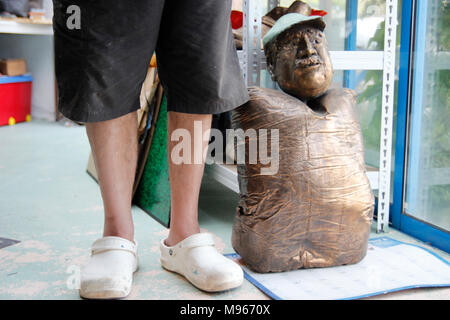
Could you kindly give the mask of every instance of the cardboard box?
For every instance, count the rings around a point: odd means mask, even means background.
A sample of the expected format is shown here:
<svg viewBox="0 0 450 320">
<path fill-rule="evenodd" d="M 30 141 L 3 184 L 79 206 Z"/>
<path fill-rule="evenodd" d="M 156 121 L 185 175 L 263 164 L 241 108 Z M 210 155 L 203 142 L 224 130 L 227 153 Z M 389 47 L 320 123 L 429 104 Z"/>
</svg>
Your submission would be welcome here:
<svg viewBox="0 0 450 320">
<path fill-rule="evenodd" d="M 11 76 L 16 76 L 23 75 L 27 73 L 26 63 L 25 59 L 4 59 L 0 60 L 0 73 L 4 75 Z"/>
</svg>

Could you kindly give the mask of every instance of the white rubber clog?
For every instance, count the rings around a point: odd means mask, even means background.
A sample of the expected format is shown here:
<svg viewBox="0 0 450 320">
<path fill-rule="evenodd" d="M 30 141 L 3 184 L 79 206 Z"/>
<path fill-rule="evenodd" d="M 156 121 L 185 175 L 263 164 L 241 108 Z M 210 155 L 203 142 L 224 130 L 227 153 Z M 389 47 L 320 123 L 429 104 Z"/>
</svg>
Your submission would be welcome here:
<svg viewBox="0 0 450 320">
<path fill-rule="evenodd" d="M 231 260 L 220 254 L 214 246 L 213 236 L 208 233 L 199 233 L 191 236 L 171 247 L 166 246 L 163 239 L 160 244 L 161 256 L 160 260 L 163 267 L 168 270 L 182 275 L 195 286 L 200 289 L 209 292 L 215 292 L 227 290 L 240 286 L 243 281 L 243 272 L 241 267 Z"/>
<path fill-rule="evenodd" d="M 133 273 L 138 269 L 137 245 L 126 239 L 112 236 L 108 236 L 95 241 L 92 246 L 90 259 L 87 265 L 81 272 L 80 286 L 79 293 L 82 298 L 95 299 L 117 299 L 126 297 L 130 294 L 133 278 Z"/>
</svg>

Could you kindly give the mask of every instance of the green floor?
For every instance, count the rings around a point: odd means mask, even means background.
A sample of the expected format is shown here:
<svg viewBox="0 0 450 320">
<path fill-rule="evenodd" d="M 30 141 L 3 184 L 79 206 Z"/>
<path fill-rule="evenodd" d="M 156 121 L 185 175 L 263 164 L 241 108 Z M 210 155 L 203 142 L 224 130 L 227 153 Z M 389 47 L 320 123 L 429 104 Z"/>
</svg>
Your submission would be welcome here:
<svg viewBox="0 0 450 320">
<path fill-rule="evenodd" d="M 65 126 L 61 123 L 51 123 L 43 121 L 32 122 L 0 127 L 0 237 L 21 241 L 16 244 L 0 249 L 0 299 L 79 299 L 77 290 L 70 288 L 71 280 L 75 278 L 78 268 L 87 261 L 90 244 L 101 235 L 102 220 L 102 204 L 98 185 L 85 171 L 90 150 L 84 127 L 76 126 Z M 163 270 L 158 263 L 158 242 L 167 235 L 168 231 L 137 207 L 132 207 L 136 229 L 136 239 L 139 245 L 140 268 L 136 275 L 130 299 L 265 299 L 269 298 L 246 280 L 241 288 L 218 294 L 208 294 L 195 289 L 180 276 Z M 233 252 L 230 243 L 231 228 L 237 195 L 215 181 L 205 177 L 201 192 L 199 219 L 202 231 L 215 233 L 218 249 L 225 253 Z M 450 299 L 450 288 L 436 289 L 416 289 L 380 296 L 373 299 Z M 392 229 L 389 235 L 402 241 L 424 244 Z M 431 249 L 450 261 L 450 256 L 436 249 Z"/>
</svg>

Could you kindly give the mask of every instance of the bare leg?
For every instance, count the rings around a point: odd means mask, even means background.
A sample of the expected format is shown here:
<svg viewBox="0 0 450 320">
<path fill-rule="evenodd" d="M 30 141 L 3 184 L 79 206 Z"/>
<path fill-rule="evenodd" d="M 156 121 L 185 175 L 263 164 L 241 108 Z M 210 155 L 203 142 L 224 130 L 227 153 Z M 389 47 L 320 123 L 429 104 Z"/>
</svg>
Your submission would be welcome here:
<svg viewBox="0 0 450 320">
<path fill-rule="evenodd" d="M 86 129 L 97 171 L 98 177 L 104 208 L 104 236 L 118 236 L 134 242 L 134 230 L 131 212 L 132 191 L 135 175 L 137 160 L 137 112 L 133 112 L 124 116 L 114 119 L 106 121 L 90 123 L 86 123 Z"/>
<path fill-rule="evenodd" d="M 198 201 L 200 188 L 204 167 L 204 154 L 209 140 L 204 141 L 198 137 L 210 129 L 212 115 L 184 114 L 169 112 L 168 118 L 169 150 L 169 167 L 171 191 L 171 217 L 169 237 L 160 245 L 161 255 L 160 262 L 165 269 L 181 274 L 196 287 L 209 292 L 215 292 L 232 289 L 241 285 L 244 279 L 241 267 L 231 260 L 223 256 L 214 246 L 214 241 L 211 233 L 200 233 L 198 221 Z M 191 159 L 190 164 L 184 163 L 177 164 L 179 160 L 171 156 L 174 149 L 176 154 L 180 150 L 176 147 L 180 142 L 176 141 L 172 142 L 170 138 L 175 129 L 185 129 L 190 133 L 191 141 Z M 195 158 L 194 145 L 194 140 L 200 140 L 197 144 L 198 154 Z M 196 130 L 194 120 L 202 124 L 202 130 Z M 187 148 L 186 141 L 182 147 Z M 189 160 L 186 155 L 184 160 Z M 195 249 L 191 248 L 194 244 Z"/>
<path fill-rule="evenodd" d="M 171 213 L 170 232 L 168 237 L 165 241 L 165 245 L 172 246 L 190 236 L 200 232 L 198 221 L 198 204 L 199 194 L 204 168 L 204 161 L 200 164 L 194 164 L 194 121 L 201 121 L 203 133 L 211 128 L 211 123 L 212 115 L 196 114 L 190 114 L 174 112 L 168 112 L 168 155 L 171 192 Z M 173 148 L 178 142 L 170 139 L 173 131 L 179 128 L 183 128 L 189 131 L 191 138 L 191 164 L 182 163 L 178 164 L 173 163 L 170 156 Z M 202 143 L 203 149 L 207 147 L 208 141 Z"/>
</svg>

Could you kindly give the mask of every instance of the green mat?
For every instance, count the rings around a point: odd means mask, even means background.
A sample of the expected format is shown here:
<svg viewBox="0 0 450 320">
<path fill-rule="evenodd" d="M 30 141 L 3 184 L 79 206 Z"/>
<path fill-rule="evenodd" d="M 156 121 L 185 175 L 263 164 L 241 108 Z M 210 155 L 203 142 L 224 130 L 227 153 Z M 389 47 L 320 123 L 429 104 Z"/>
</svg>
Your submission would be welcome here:
<svg viewBox="0 0 450 320">
<path fill-rule="evenodd" d="M 154 133 L 149 152 L 142 176 L 133 199 L 133 203 L 137 205 L 164 226 L 169 228 L 170 218 L 170 193 L 169 174 L 167 152 L 167 105 L 166 98 L 164 95 L 154 129 Z"/>
</svg>

